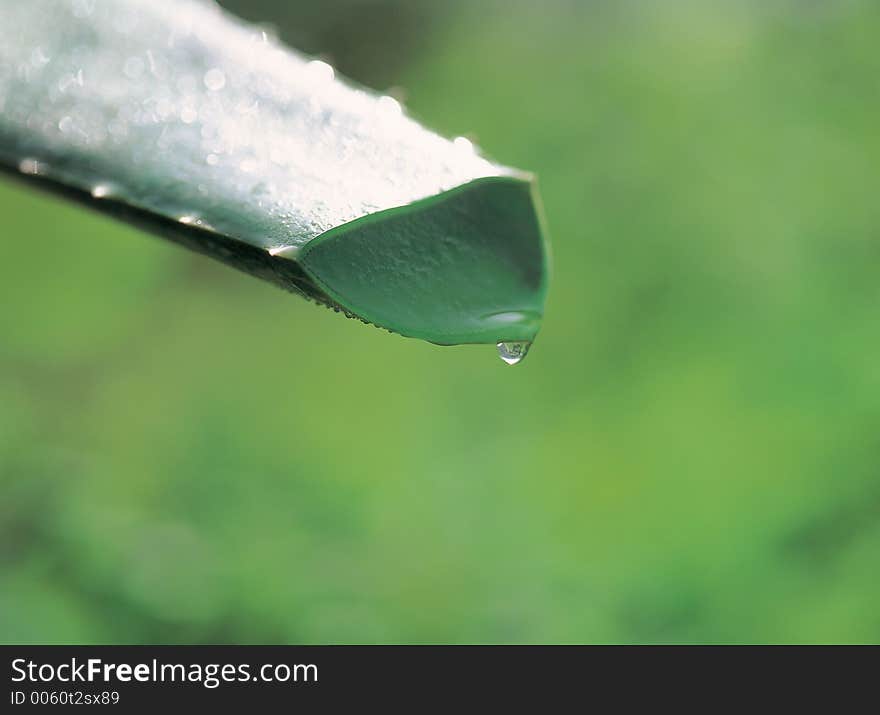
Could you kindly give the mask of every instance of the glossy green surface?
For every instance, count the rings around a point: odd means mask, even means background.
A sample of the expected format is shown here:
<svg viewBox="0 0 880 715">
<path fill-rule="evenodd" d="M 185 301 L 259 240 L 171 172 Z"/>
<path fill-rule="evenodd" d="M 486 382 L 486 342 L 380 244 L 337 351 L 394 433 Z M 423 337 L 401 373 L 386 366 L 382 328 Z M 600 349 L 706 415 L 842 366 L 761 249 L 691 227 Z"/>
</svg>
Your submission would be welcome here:
<svg viewBox="0 0 880 715">
<path fill-rule="evenodd" d="M 546 290 L 546 258 L 539 217 L 536 212 L 529 180 L 489 177 L 407 207 L 369 216 L 326 233 L 306 245 L 297 258 L 305 271 L 334 302 L 368 321 L 406 335 L 441 344 L 480 343 L 508 340 L 533 341 L 540 325 Z"/>
</svg>

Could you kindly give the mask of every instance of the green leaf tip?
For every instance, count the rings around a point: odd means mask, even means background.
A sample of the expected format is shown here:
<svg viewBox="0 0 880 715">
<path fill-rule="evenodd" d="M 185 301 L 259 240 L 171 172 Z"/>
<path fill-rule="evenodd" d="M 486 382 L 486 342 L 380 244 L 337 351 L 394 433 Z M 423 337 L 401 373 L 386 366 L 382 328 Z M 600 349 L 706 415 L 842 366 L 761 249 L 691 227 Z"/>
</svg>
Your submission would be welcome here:
<svg viewBox="0 0 880 715">
<path fill-rule="evenodd" d="M 438 343 L 530 343 L 539 329 L 547 286 L 548 255 L 533 177 L 487 160 L 465 139 L 450 141 L 422 127 L 394 100 L 339 79 L 327 63 L 302 56 L 204 0 L 125 0 L 91 5 L 67 0 L 5 0 L 0 5 L 0 25 L 17 29 L 0 37 L 0 169 L 153 232 L 349 315 L 399 334 Z"/>
<path fill-rule="evenodd" d="M 332 230 L 308 243 L 296 257 L 305 272 L 331 300 L 355 315 L 394 332 L 439 344 L 494 343 L 501 341 L 533 341 L 543 314 L 547 280 L 544 240 L 529 181 L 511 177 L 481 178 L 439 195 L 409 205 L 372 214 Z"/>
</svg>

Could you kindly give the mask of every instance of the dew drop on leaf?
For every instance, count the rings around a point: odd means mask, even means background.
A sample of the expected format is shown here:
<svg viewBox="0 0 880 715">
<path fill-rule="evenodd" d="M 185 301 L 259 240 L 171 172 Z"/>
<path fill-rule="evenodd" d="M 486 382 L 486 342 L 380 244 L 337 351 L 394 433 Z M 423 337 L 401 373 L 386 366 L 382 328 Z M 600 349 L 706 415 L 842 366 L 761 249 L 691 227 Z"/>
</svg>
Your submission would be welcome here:
<svg viewBox="0 0 880 715">
<path fill-rule="evenodd" d="M 521 362 L 526 356 L 531 345 L 530 341 L 502 341 L 497 343 L 498 354 L 502 361 L 509 365 L 515 365 Z"/>
</svg>

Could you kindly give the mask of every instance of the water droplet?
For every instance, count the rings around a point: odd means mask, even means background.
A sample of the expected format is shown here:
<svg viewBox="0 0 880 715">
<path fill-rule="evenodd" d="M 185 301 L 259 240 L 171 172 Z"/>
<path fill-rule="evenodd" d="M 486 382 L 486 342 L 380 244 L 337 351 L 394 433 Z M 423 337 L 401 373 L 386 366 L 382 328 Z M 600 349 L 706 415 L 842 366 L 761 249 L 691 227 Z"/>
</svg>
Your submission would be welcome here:
<svg viewBox="0 0 880 715">
<path fill-rule="evenodd" d="M 210 68 L 205 74 L 203 78 L 203 82 L 208 89 L 212 91 L 219 91 L 226 85 L 226 78 L 224 72 L 217 68 Z"/>
<path fill-rule="evenodd" d="M 181 109 L 180 114 L 181 121 L 186 124 L 191 124 L 196 121 L 198 117 L 198 113 L 192 106 L 187 106 Z"/>
<path fill-rule="evenodd" d="M 522 361 L 526 356 L 531 345 L 530 341 L 502 341 L 497 343 L 497 348 L 499 356 L 507 365 L 515 365 Z"/>
<path fill-rule="evenodd" d="M 91 194 L 94 198 L 99 199 L 108 197 L 111 193 L 111 189 L 109 185 L 104 184 L 100 184 L 94 186 L 91 190 Z"/>
<path fill-rule="evenodd" d="M 307 69 L 311 75 L 311 76 L 320 81 L 329 81 L 334 79 L 335 73 L 333 67 L 324 61 L 315 59 L 308 62 Z"/>
<path fill-rule="evenodd" d="M 461 151 L 469 153 L 473 153 L 475 150 L 473 143 L 467 138 L 463 136 L 457 136 L 453 141 L 454 146 Z"/>
<path fill-rule="evenodd" d="M 31 158 L 25 158 L 20 161 L 18 167 L 21 173 L 32 175 L 39 175 L 43 170 L 43 166 L 38 160 Z"/>
<path fill-rule="evenodd" d="M 291 245 L 283 245 L 281 246 L 273 247 L 268 249 L 268 254 L 274 257 L 295 258 L 299 252 L 299 246 Z"/>
<path fill-rule="evenodd" d="M 378 103 L 379 107 L 390 115 L 398 115 L 402 114 L 402 106 L 397 100 L 389 95 L 384 95 L 379 98 Z"/>
</svg>

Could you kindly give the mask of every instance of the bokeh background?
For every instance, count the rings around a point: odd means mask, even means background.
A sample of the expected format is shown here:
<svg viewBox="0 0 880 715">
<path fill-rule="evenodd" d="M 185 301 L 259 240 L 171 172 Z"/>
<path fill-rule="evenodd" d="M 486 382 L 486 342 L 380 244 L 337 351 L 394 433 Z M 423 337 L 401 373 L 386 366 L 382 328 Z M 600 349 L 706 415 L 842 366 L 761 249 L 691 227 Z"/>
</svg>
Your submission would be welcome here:
<svg viewBox="0 0 880 715">
<path fill-rule="evenodd" d="M 866 0 L 700 2 L 339 0 L 318 2 L 224 2 L 251 19 L 273 23 L 284 40 L 331 59 L 342 73 L 379 90 L 396 89 L 412 113 L 443 133 L 472 135 L 489 155 L 539 174 L 553 245 L 555 269 L 543 331 L 524 364 L 508 369 L 488 347 L 439 348 L 350 321 L 199 256 L 5 179 L 0 185 L 0 638 L 4 642 L 880 642 L 880 220 L 880 5 Z"/>
</svg>

